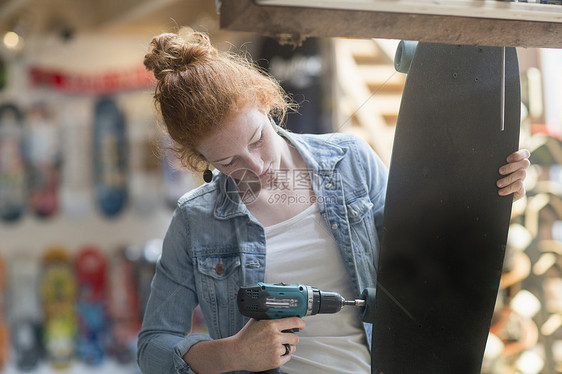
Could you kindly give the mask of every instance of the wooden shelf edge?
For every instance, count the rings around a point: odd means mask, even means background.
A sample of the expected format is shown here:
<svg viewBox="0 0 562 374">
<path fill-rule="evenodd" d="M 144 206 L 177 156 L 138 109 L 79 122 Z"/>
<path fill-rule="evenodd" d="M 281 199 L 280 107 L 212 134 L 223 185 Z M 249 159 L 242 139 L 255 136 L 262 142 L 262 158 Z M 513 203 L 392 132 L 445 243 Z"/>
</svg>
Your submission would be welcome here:
<svg viewBox="0 0 562 374">
<path fill-rule="evenodd" d="M 305 2 L 301 0 L 254 0 L 257 5 L 272 6 L 288 6 L 324 9 L 356 10 L 361 11 L 435 15 L 460 16 L 482 18 L 517 20 L 562 23 L 562 7 L 548 4 L 524 3 L 509 2 L 494 0 L 380 0 L 373 1 L 357 0 L 309 0 Z"/>
<path fill-rule="evenodd" d="M 252 0 L 222 0 L 220 12 L 220 27 L 226 30 L 252 32 L 271 36 L 290 35 L 298 35 L 302 37 L 328 37 L 373 38 L 415 40 L 448 44 L 460 44 L 490 46 L 507 46 L 553 48 L 562 48 L 562 23 L 557 22 L 483 18 L 445 15 L 415 14 L 337 9 L 322 9 L 318 8 L 265 5 L 258 5 Z"/>
</svg>

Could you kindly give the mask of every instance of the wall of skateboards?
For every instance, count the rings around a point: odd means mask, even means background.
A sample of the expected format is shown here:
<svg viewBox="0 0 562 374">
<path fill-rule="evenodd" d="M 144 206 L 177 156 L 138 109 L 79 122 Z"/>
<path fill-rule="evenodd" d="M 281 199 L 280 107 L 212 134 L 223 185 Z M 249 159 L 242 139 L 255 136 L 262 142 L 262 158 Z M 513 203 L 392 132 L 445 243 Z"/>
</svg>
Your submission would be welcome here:
<svg viewBox="0 0 562 374">
<path fill-rule="evenodd" d="M 156 126 L 150 90 L 152 82 L 141 64 L 148 38 L 100 38 L 93 36 L 64 45 L 54 42 L 36 45 L 37 56 L 3 55 L 0 86 L 0 373 L 99 372 L 138 373 L 135 361 L 136 339 L 156 260 L 161 250 L 161 242 L 177 198 L 202 182 L 199 176 L 180 168 L 166 148 L 168 141 Z"/>
<path fill-rule="evenodd" d="M 37 44 L 38 56 L 15 56 L 4 60 L 0 98 L 0 373 L 30 372 L 49 373 L 53 371 L 137 373 L 135 361 L 136 339 L 156 260 L 161 250 L 161 242 L 177 200 L 182 194 L 202 183 L 201 176 L 183 169 L 167 148 L 169 140 L 158 128 L 152 102 L 153 80 L 141 64 L 150 36 L 113 38 L 82 36 L 71 43 Z M 322 132 L 317 107 L 308 105 L 291 128 L 298 131 Z M 318 105 L 323 102 L 319 97 L 320 75 L 306 72 L 299 74 L 310 84 L 291 89 L 294 95 L 304 95 Z M 309 40 L 298 55 L 315 56 L 318 51 L 316 40 Z M 268 54 L 269 60 L 276 51 L 266 48 L 273 45 L 269 39 L 257 53 Z M 196 331 L 206 330 L 197 312 L 193 325 Z M 285 47 L 281 55 L 291 54 L 291 48 Z"/>
</svg>

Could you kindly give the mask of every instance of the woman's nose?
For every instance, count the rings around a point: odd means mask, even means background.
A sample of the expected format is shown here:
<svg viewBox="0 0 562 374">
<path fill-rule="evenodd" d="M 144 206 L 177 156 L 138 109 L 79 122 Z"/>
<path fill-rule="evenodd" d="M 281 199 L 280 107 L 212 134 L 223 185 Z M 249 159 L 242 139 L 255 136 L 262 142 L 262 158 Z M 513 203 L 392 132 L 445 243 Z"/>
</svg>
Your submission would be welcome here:
<svg viewBox="0 0 562 374">
<path fill-rule="evenodd" d="M 247 168 L 254 173 L 259 176 L 263 171 L 263 161 L 260 156 L 254 153 L 249 153 L 245 159 Z"/>
</svg>

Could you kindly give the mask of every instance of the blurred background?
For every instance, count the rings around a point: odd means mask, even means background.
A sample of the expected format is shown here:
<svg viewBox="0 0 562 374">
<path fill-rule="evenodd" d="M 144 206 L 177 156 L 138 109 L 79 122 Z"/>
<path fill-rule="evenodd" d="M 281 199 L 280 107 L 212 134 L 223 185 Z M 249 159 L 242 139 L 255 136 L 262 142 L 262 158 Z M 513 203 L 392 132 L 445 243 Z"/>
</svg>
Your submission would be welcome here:
<svg viewBox="0 0 562 374">
<path fill-rule="evenodd" d="M 169 141 L 159 130 L 152 100 L 153 79 L 141 63 L 153 35 L 188 28 L 208 33 L 218 49 L 249 54 L 279 80 L 300 107 L 298 114 L 290 114 L 286 126 L 294 132 L 351 132 L 365 138 L 388 166 L 405 76 L 394 71 L 393 60 L 398 40 L 307 38 L 300 47 L 282 46 L 275 40 L 254 34 L 220 30 L 214 0 L 0 0 L 0 372 L 139 373 L 135 361 L 136 339 L 156 259 L 177 198 L 203 182 L 201 176 L 181 168 L 165 148 Z M 522 94 L 521 147 L 532 151 L 532 165 L 527 178 L 528 196 L 514 205 L 504 272 L 483 366 L 483 373 L 562 373 L 562 74 L 561 50 L 519 48 Z M 196 331 L 206 331 L 201 318 L 195 316 Z"/>
</svg>

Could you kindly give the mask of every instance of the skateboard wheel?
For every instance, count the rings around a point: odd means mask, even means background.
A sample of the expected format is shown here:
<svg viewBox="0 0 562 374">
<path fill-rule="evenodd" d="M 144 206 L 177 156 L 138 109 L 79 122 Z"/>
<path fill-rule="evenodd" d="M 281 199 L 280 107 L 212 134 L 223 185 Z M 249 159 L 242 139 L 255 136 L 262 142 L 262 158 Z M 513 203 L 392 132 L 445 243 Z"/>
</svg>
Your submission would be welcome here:
<svg viewBox="0 0 562 374">
<path fill-rule="evenodd" d="M 365 302 L 365 306 L 360 309 L 361 316 L 363 322 L 374 323 L 375 311 L 375 302 L 376 288 L 367 288 L 363 290 L 361 297 Z"/>
<path fill-rule="evenodd" d="M 408 73 L 417 48 L 418 42 L 416 41 L 405 41 L 400 41 L 396 51 L 394 62 L 395 70 L 399 72 L 407 74 Z"/>
</svg>

